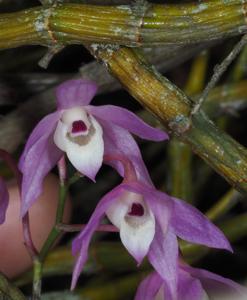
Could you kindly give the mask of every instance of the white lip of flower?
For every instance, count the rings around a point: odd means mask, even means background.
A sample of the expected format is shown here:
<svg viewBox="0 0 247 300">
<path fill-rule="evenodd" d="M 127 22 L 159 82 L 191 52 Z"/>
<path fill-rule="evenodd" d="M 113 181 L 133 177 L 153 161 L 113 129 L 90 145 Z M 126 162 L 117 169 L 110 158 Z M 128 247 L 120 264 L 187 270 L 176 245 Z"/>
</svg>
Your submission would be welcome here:
<svg viewBox="0 0 247 300">
<path fill-rule="evenodd" d="M 101 126 L 93 116 L 88 114 L 82 107 L 73 107 L 75 108 L 68 109 L 64 111 L 57 125 L 54 135 L 54 141 L 57 147 L 66 153 L 69 159 L 76 169 L 93 180 L 102 163 L 104 150 L 103 132 Z"/>
<path fill-rule="evenodd" d="M 88 135 L 89 131 L 90 128 L 92 124 L 91 123 L 90 117 L 84 109 L 79 107 L 75 107 L 65 111 L 64 112 L 61 119 L 62 123 L 68 125 L 68 133 L 71 137 L 84 136 Z M 77 124 L 82 126 L 76 126 L 76 128 L 73 126 Z"/>
<path fill-rule="evenodd" d="M 153 239 L 155 232 L 155 219 L 153 214 L 148 207 L 144 201 L 143 196 L 132 192 L 124 192 L 122 196 L 106 211 L 106 215 L 112 223 L 114 225 L 120 230 L 120 237 L 122 242 L 129 251 L 134 257 L 139 256 L 143 258 L 146 254 Z"/>
</svg>

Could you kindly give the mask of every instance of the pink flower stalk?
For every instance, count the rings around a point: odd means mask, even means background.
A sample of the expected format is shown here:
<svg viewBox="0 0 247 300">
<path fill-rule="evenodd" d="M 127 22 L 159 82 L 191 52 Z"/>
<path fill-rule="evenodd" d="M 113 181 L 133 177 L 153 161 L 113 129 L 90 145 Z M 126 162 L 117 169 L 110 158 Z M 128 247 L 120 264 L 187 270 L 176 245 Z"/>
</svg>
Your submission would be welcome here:
<svg viewBox="0 0 247 300">
<path fill-rule="evenodd" d="M 246 297 L 246 292 L 244 288 L 231 280 L 207 271 L 206 270 L 193 268 L 183 263 L 179 263 L 178 273 L 177 296 L 173 297 L 167 287 L 169 283 L 156 272 L 152 273 L 142 281 L 138 288 L 135 298 L 135 300 L 210 300 L 208 299 L 240 300 L 245 295 Z"/>
<path fill-rule="evenodd" d="M 3 179 L 0 176 L 0 224 L 3 224 L 5 220 L 7 207 L 8 207 L 9 200 L 9 196 L 8 191 Z"/>
<path fill-rule="evenodd" d="M 72 290 L 75 286 L 78 278 L 88 256 L 88 249 L 91 238 L 105 216 L 119 229 L 121 241 L 128 251 L 136 260 L 139 266 L 143 259 L 147 255 L 149 260 L 159 275 L 167 283 L 167 288 L 174 299 L 176 299 L 178 274 L 178 246 L 177 237 L 181 238 L 190 242 L 201 244 L 211 247 L 226 249 L 231 251 L 231 246 L 221 231 L 214 225 L 201 213 L 197 209 L 186 203 L 156 190 L 152 185 L 140 181 L 131 162 L 127 159 L 119 156 L 109 155 L 104 158 L 104 161 L 117 160 L 123 164 L 124 168 L 124 177 L 123 182 L 103 197 L 98 204 L 88 223 L 82 231 L 72 243 L 72 253 L 78 255 L 73 273 L 72 284 Z"/>
<path fill-rule="evenodd" d="M 111 153 L 121 153 L 129 157 L 133 162 L 138 173 L 144 176 L 143 180 L 150 181 L 148 174 L 143 163 L 139 149 L 135 141 L 129 132 L 148 140 L 160 141 L 168 138 L 167 134 L 146 124 L 134 114 L 126 109 L 111 105 L 97 106 L 89 105 L 97 90 L 97 85 L 93 82 L 86 80 L 70 80 L 59 86 L 56 91 L 57 103 L 57 111 L 48 115 L 40 121 L 31 134 L 28 140 L 20 160 L 19 167 L 23 174 L 22 189 L 22 199 L 21 214 L 23 217 L 32 204 L 42 192 L 42 185 L 43 179 L 47 174 L 57 163 L 65 152 L 68 158 L 77 170 L 94 181 L 97 173 L 102 164 L 104 154 Z M 118 164 L 114 165 L 121 174 L 122 171 Z"/>
</svg>

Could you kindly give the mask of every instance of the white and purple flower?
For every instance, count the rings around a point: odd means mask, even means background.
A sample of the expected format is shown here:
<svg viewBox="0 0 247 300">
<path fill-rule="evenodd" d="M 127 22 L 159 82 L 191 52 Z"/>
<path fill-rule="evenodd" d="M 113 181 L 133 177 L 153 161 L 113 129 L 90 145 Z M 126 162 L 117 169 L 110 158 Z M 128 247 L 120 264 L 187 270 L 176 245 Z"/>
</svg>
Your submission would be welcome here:
<svg viewBox="0 0 247 300">
<path fill-rule="evenodd" d="M 139 265 L 143 259 L 147 255 L 150 262 L 161 277 L 167 283 L 167 288 L 174 299 L 176 299 L 178 275 L 178 246 L 177 237 L 181 238 L 190 242 L 201 244 L 211 247 L 231 250 L 231 246 L 221 231 L 214 225 L 201 213 L 198 210 L 184 202 L 171 197 L 164 193 L 157 191 L 152 185 L 140 181 L 131 162 L 125 157 L 110 155 L 103 158 L 107 164 L 110 160 L 117 160 L 123 164 L 124 168 L 124 179 L 122 183 L 107 194 L 101 199 L 84 230 L 77 236 L 72 245 L 72 253 L 78 255 L 73 274 L 72 284 L 72 288 L 74 288 L 81 271 L 87 259 L 89 243 L 93 234 L 100 225 L 102 218 L 107 216 L 111 223 L 119 229 L 121 241 L 128 251 L 136 260 Z"/>
<path fill-rule="evenodd" d="M 176 299 L 171 295 L 167 286 L 168 283 L 155 271 L 143 280 L 139 286 L 134 300 L 207 300 L 212 299 L 237 300 L 246 299 L 242 296 L 246 296 L 246 292 L 244 288 L 231 280 L 202 269 L 193 268 L 183 263 L 179 263 L 178 274 L 177 294 Z"/>
<path fill-rule="evenodd" d="M 129 157 L 133 162 L 138 173 L 142 176 L 144 181 L 150 181 L 138 147 L 130 132 L 142 138 L 157 141 L 164 140 L 168 138 L 167 134 L 146 124 L 131 112 L 125 109 L 116 106 L 108 105 L 100 106 L 96 107 L 89 104 L 96 93 L 97 87 L 95 83 L 87 80 L 70 80 L 59 86 L 56 92 L 57 100 L 57 111 L 48 115 L 40 121 L 31 134 L 28 140 L 20 160 L 19 167 L 23 174 L 22 189 L 22 199 L 21 214 L 23 217 L 32 204 L 42 192 L 42 185 L 43 179 L 47 174 L 56 164 L 65 152 L 71 162 L 77 170 L 94 181 L 97 173 L 102 164 L 104 154 L 111 153 L 121 153 Z M 121 173 L 121 166 L 112 164 Z"/>
</svg>

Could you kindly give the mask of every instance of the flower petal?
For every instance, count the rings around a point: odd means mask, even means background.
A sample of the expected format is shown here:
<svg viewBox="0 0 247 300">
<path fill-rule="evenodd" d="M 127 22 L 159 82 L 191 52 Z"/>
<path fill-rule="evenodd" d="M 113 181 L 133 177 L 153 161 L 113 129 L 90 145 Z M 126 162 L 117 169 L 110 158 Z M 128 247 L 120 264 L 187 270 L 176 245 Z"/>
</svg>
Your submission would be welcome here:
<svg viewBox="0 0 247 300">
<path fill-rule="evenodd" d="M 150 208 L 154 214 L 156 219 L 160 226 L 164 235 L 165 235 L 168 229 L 169 223 L 170 225 L 171 216 L 173 212 L 173 203 L 171 200 L 170 196 L 164 193 L 158 191 L 154 189 L 150 189 L 149 194 L 146 190 L 146 196 L 148 196 L 144 199 L 146 200 Z"/>
<path fill-rule="evenodd" d="M 104 151 L 104 147 L 103 134 L 102 129 L 98 122 L 91 116 L 91 122 L 94 129 L 94 132 L 86 143 L 81 145 L 77 143 L 70 140 L 67 136 L 67 125 L 65 125 L 59 120 L 54 136 L 55 143 L 61 150 L 65 151 L 70 161 L 76 169 L 94 181 L 97 173 L 102 164 Z"/>
<path fill-rule="evenodd" d="M 103 128 L 104 134 L 104 141 L 105 153 L 110 155 L 115 154 L 124 155 L 129 158 L 133 164 L 138 176 L 138 179 L 143 181 L 151 185 L 153 185 L 148 172 L 142 158 L 138 145 L 134 139 L 128 131 L 116 125 L 102 121 L 101 120 L 101 124 Z M 123 172 L 123 168 L 121 163 L 114 161 L 107 163 L 112 166 L 118 171 L 121 176 L 124 176 Z"/>
<path fill-rule="evenodd" d="M 181 300 L 202 300 L 204 292 L 201 284 L 199 280 L 194 278 L 190 276 L 190 274 L 186 272 L 181 269 L 180 271 L 179 269 L 178 284 L 178 299 Z"/>
<path fill-rule="evenodd" d="M 9 200 L 9 196 L 7 188 L 2 178 L 0 176 L 0 224 L 4 223 L 6 215 L 6 211 L 8 206 Z"/>
<path fill-rule="evenodd" d="M 41 137 L 45 135 L 46 136 L 50 134 L 51 132 L 55 130 L 56 123 L 58 122 L 60 116 L 60 112 L 56 112 L 51 114 L 50 114 L 43 118 L 36 126 L 29 137 L 24 149 L 24 150 L 19 161 L 19 167 L 22 171 L 23 164 L 27 154 L 30 149 Z"/>
<path fill-rule="evenodd" d="M 151 186 L 145 185 L 138 182 L 131 182 L 125 187 L 129 190 L 143 195 L 144 199 L 153 213 L 162 230 L 163 234 L 165 235 L 167 231 L 170 221 L 173 210 L 173 203 L 170 196 L 162 192 L 157 191 L 156 189 Z"/>
<path fill-rule="evenodd" d="M 176 235 L 185 240 L 194 243 L 202 244 L 211 247 L 229 250 L 229 251 L 233 251 L 228 241 L 222 232 L 212 223 L 198 210 L 192 206 L 178 199 L 172 198 L 174 203 L 173 207 L 174 209 L 171 222 L 172 222 L 172 226 Z"/>
<path fill-rule="evenodd" d="M 84 106 L 89 104 L 95 95 L 97 91 L 97 86 L 95 82 L 88 80 L 83 80 L 80 79 L 76 80 L 71 80 L 67 81 L 60 85 L 58 87 L 56 91 L 57 102 L 57 106 L 59 110 L 73 108 L 71 107 L 80 106 Z"/>
<path fill-rule="evenodd" d="M 22 163 L 22 168 L 21 170 L 23 174 L 22 184 L 21 199 L 22 199 L 21 206 L 21 216 L 23 217 L 33 203 L 38 197 L 42 193 L 43 179 L 55 165 L 61 157 L 62 153 L 56 146 L 53 141 L 52 135 L 44 135 L 31 147 L 28 150 Z"/>
<path fill-rule="evenodd" d="M 187 265 L 183 265 L 182 268 L 192 275 L 194 277 L 199 279 L 200 280 L 203 287 L 206 291 L 209 296 L 221 295 L 221 297 L 223 293 L 226 296 L 232 295 L 236 296 L 232 298 L 232 297 L 226 299 L 239 299 L 235 297 L 237 296 L 246 296 L 247 294 L 247 289 L 231 280 L 218 275 L 208 271 L 201 269 L 193 268 Z"/>
<path fill-rule="evenodd" d="M 156 224 L 156 231 L 155 236 L 150 248 L 148 256 L 150 262 L 161 277 L 164 281 L 165 286 L 166 286 L 164 290 L 165 294 L 165 299 L 170 300 L 177 299 L 177 292 L 178 256 L 178 245 L 176 236 L 172 233 L 171 228 L 169 228 L 166 235 L 164 235 L 162 230 L 158 224 Z"/>
<path fill-rule="evenodd" d="M 106 214 L 109 219 L 115 226 L 119 228 L 121 241 L 128 251 L 136 260 L 140 264 L 148 252 L 151 243 L 154 237 L 155 231 L 155 221 L 154 216 L 152 212 L 146 204 L 143 199 L 143 195 L 138 193 L 130 191 L 132 192 L 124 192 L 119 199 L 112 204 L 106 212 Z M 132 209 L 132 204 L 138 204 L 143 208 L 142 215 L 130 215 L 129 213 Z M 127 183 L 124 188 L 132 188 Z"/>
<path fill-rule="evenodd" d="M 154 300 L 156 295 L 159 291 L 162 285 L 163 281 L 161 277 L 155 272 L 153 272 L 141 282 L 137 290 L 137 292 L 135 296 L 135 300 Z"/>
<path fill-rule="evenodd" d="M 135 258 L 139 265 L 142 261 L 144 257 L 145 257 L 149 250 L 150 245 L 152 242 L 154 237 L 155 231 L 155 223 L 154 218 L 151 217 L 146 220 L 144 224 L 140 226 L 136 226 L 136 228 L 133 228 L 133 226 L 128 226 L 130 225 L 126 222 L 122 222 L 120 229 L 120 237 L 123 244 L 131 255 Z"/>
<path fill-rule="evenodd" d="M 76 237 L 72 243 L 72 252 L 74 256 L 78 252 L 79 252 L 73 272 L 72 282 L 71 289 L 74 289 L 79 276 L 82 269 L 87 259 L 88 255 L 88 249 L 91 238 L 94 232 L 100 224 L 100 222 L 105 213 L 112 203 L 120 196 L 123 191 L 122 185 L 119 185 L 114 189 L 107 194 L 101 199 L 90 218 L 90 219 L 83 231 Z"/>
<path fill-rule="evenodd" d="M 139 232 L 136 230 L 131 230 L 126 222 L 121 222 L 124 218 L 128 209 L 126 204 L 117 202 L 112 205 L 111 210 L 115 210 L 115 214 L 111 213 L 110 219 L 114 225 L 120 228 L 120 236 L 123 243 L 130 253 L 132 255 L 133 255 L 140 265 L 143 258 L 147 253 L 153 239 L 154 235 L 154 222 L 153 215 L 158 223 L 155 226 L 161 229 L 164 237 L 167 232 L 170 219 L 172 211 L 172 203 L 169 196 L 164 193 L 158 192 L 152 187 L 136 182 L 130 182 L 124 185 L 124 188 L 130 192 L 142 195 L 150 213 L 150 218 L 149 223 L 146 224 L 148 228 L 143 227 L 137 228 L 141 231 Z M 128 200 L 133 202 L 133 198 Z M 146 237 L 142 237 L 145 233 Z M 106 214 L 109 216 L 109 213 Z"/>
<path fill-rule="evenodd" d="M 90 106 L 87 108 L 90 113 L 99 118 L 108 122 L 111 122 L 121 127 L 142 138 L 154 141 L 161 141 L 169 138 L 167 134 L 159 129 L 154 128 L 147 124 L 133 113 L 126 109 L 121 107 L 110 105 L 106 105 L 102 106 Z"/>
<path fill-rule="evenodd" d="M 139 265 L 142 261 L 146 255 L 153 240 L 155 232 L 155 219 L 151 211 L 145 206 L 145 216 L 141 217 L 129 217 L 125 216 L 122 220 L 120 227 L 120 237 L 123 244 L 131 255 L 135 258 Z"/>
</svg>

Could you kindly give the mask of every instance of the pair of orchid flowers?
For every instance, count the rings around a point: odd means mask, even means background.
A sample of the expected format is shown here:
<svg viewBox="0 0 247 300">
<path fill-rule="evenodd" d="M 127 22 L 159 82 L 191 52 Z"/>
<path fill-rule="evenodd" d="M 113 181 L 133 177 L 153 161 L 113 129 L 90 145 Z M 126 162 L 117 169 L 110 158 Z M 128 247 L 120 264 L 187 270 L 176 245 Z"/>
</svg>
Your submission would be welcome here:
<svg viewBox="0 0 247 300">
<path fill-rule="evenodd" d="M 112 166 L 123 178 L 123 182 L 107 194 L 100 200 L 88 223 L 72 244 L 72 253 L 78 256 L 73 270 L 72 289 L 76 286 L 77 281 L 88 255 L 88 249 L 91 238 L 105 216 L 119 230 L 121 241 L 128 251 L 135 259 L 139 266 L 146 255 L 155 271 L 142 282 L 137 291 L 136 300 L 202 300 L 211 285 L 225 288 L 240 294 L 241 288 L 236 283 L 206 271 L 192 268 L 181 262 L 177 238 L 211 247 L 231 250 L 231 246 L 221 231 L 196 209 L 182 201 L 156 190 L 149 176 L 137 144 L 130 132 L 142 138 L 154 141 L 161 141 L 169 138 L 167 134 L 146 124 L 131 112 L 125 109 L 111 105 L 93 106 L 89 104 L 97 91 L 97 85 L 93 82 L 85 80 L 70 80 L 59 86 L 56 91 L 57 103 L 57 111 L 46 116 L 34 129 L 27 142 L 19 163 L 20 169 L 23 175 L 22 184 L 22 190 L 21 215 L 24 216 L 42 191 L 43 179 L 58 162 L 65 152 L 69 160 L 79 172 L 95 181 L 95 177 L 103 162 Z M 6 202 L 2 201 L 1 207 L 3 216 Z"/>
</svg>

